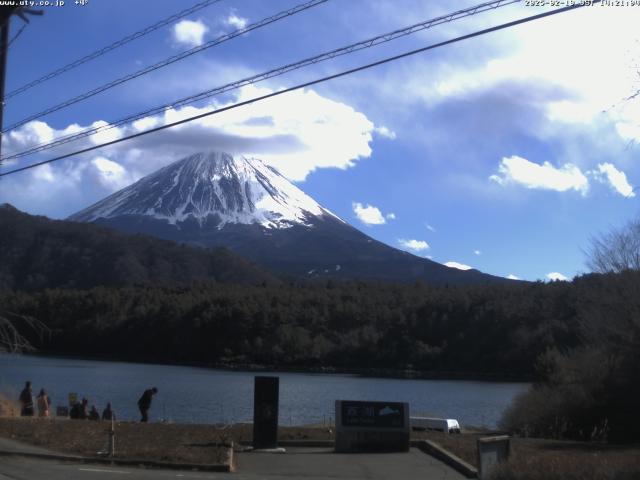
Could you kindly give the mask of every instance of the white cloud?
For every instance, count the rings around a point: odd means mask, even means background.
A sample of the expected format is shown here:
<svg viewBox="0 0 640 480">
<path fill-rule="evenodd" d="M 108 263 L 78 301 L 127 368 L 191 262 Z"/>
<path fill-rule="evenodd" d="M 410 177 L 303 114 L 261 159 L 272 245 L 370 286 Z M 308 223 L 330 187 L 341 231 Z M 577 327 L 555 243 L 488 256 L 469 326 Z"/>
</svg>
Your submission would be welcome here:
<svg viewBox="0 0 640 480">
<path fill-rule="evenodd" d="M 625 173 L 619 170 L 611 163 L 603 163 L 598 165 L 598 170 L 590 173 L 592 173 L 596 179 L 604 183 L 608 183 L 610 187 L 621 195 L 630 198 L 635 197 L 634 189 L 629 183 Z"/>
<path fill-rule="evenodd" d="M 3 154 L 9 154 L 24 150 L 43 143 L 47 143 L 61 136 L 68 135 L 76 133 L 83 129 L 78 124 L 72 124 L 62 130 L 54 130 L 45 122 L 39 120 L 35 120 L 28 123 L 3 135 L 2 140 Z M 8 160 L 7 164 L 12 163 Z"/>
<path fill-rule="evenodd" d="M 386 223 L 385 217 L 377 207 L 367 204 L 366 206 L 358 202 L 353 202 L 352 205 L 353 210 L 357 217 L 360 221 L 367 225 L 380 225 Z"/>
<path fill-rule="evenodd" d="M 589 183 L 587 178 L 576 165 L 568 163 L 559 168 L 546 161 L 540 165 L 518 156 L 504 157 L 498 169 L 499 174 L 490 176 L 489 179 L 503 186 L 508 184 L 515 183 L 530 189 L 537 189 L 552 190 L 562 192 L 569 190 L 575 190 L 585 195 L 589 188 Z"/>
<path fill-rule="evenodd" d="M 312 171 L 323 168 L 347 169 L 355 165 L 358 160 L 369 157 L 372 151 L 370 145 L 375 126 L 366 116 L 349 105 L 323 96 L 312 90 L 300 90 L 167 129 L 160 134 L 153 134 L 101 149 L 98 154 L 121 166 L 127 172 L 120 177 L 116 172 L 105 173 L 91 162 L 95 156 L 85 155 L 51 165 L 50 176 L 45 169 L 35 177 L 28 176 L 34 188 L 25 188 L 27 176 L 15 175 L 6 178 L 0 191 L 0 201 L 9 201 L 23 210 L 41 212 L 55 216 L 70 214 L 104 197 L 119 188 L 125 180 L 130 183 L 174 161 L 199 151 L 218 150 L 259 158 L 277 169 L 290 180 L 301 181 Z M 248 86 L 235 92 L 236 97 L 224 103 L 214 101 L 201 107 L 187 107 L 167 110 L 161 114 L 140 119 L 132 125 L 107 129 L 108 123 L 100 120 L 82 126 L 74 124 L 58 131 L 42 121 L 31 122 L 3 136 L 3 153 L 10 154 L 89 127 L 105 127 L 99 134 L 57 148 L 54 154 L 62 154 L 88 147 L 180 119 L 271 93 L 271 89 Z M 70 166 L 83 164 L 91 168 L 74 171 L 83 181 L 64 183 L 68 190 L 66 194 L 59 188 L 53 189 L 46 187 L 52 174 L 60 183 L 61 175 L 68 175 Z M 14 201 L 15 193 L 9 196 L 9 183 L 15 183 L 15 191 L 20 191 L 20 202 Z M 50 196 L 46 199 L 38 190 L 41 186 Z M 391 220 L 394 215 L 389 212 L 384 220 Z M 62 213 L 52 213 L 54 206 Z"/>
<path fill-rule="evenodd" d="M 46 164 L 38 168 L 33 171 L 32 175 L 35 180 L 39 180 L 43 181 L 47 183 L 54 183 L 56 179 L 54 172 L 52 168 L 51 164 Z"/>
<path fill-rule="evenodd" d="M 194 122 L 196 126 L 205 127 L 201 134 L 203 139 L 212 138 L 211 134 L 217 132 L 226 138 L 225 146 L 237 153 L 259 157 L 276 168 L 291 180 L 302 180 L 316 168 L 337 168 L 344 169 L 354 166 L 357 159 L 371 156 L 370 144 L 375 126 L 366 116 L 348 105 L 322 96 L 311 90 L 298 90 L 284 95 L 270 98 L 245 107 L 231 110 Z M 247 86 L 241 89 L 234 103 L 273 93 L 272 89 Z M 204 110 L 191 107 L 195 114 Z M 229 104 L 215 104 L 216 107 L 223 107 Z"/>
<path fill-rule="evenodd" d="M 376 127 L 374 131 L 380 136 L 391 140 L 395 140 L 397 136 L 395 132 L 390 130 L 385 126 L 379 126 L 381 127 Z"/>
<path fill-rule="evenodd" d="M 474 268 L 468 265 L 453 261 L 449 261 L 445 263 L 444 264 L 444 265 L 450 268 L 454 268 L 462 270 L 469 270 Z"/>
<path fill-rule="evenodd" d="M 105 143 L 116 140 L 124 136 L 125 132 L 124 128 L 117 127 L 111 128 L 104 128 L 110 126 L 108 122 L 100 120 L 101 121 L 96 121 L 91 124 L 90 127 L 100 129 L 97 133 L 89 137 L 89 141 L 94 145 Z"/>
<path fill-rule="evenodd" d="M 388 103 L 414 109 L 418 107 L 435 112 L 439 122 L 443 112 L 452 112 L 453 117 L 492 119 L 484 125 L 482 120 L 471 122 L 473 135 L 483 131 L 482 147 L 489 151 L 498 143 L 504 145 L 523 137 L 541 141 L 555 152 L 561 152 L 561 162 L 551 159 L 556 166 L 571 162 L 584 170 L 591 169 L 608 153 L 623 146 L 620 140 L 640 143 L 640 96 L 631 101 L 623 100 L 639 90 L 637 26 L 640 22 L 640 8 L 581 8 L 568 15 L 559 15 L 546 19 L 543 29 L 535 22 L 504 31 L 500 36 L 481 38 L 482 49 L 461 44 L 452 54 L 445 52 L 432 56 L 428 62 L 420 58 L 408 59 L 406 68 L 398 68 L 386 73 L 384 83 L 371 76 L 369 87 Z M 428 148 L 432 144 L 437 155 L 443 150 L 433 139 L 446 146 L 461 141 L 462 132 L 455 129 L 434 133 L 432 125 L 423 142 Z M 569 62 L 562 49 L 553 48 L 568 38 L 592 38 L 593 48 L 580 50 Z M 510 7 L 493 11 L 491 17 L 495 24 L 513 19 L 516 12 Z M 411 22 L 409 16 L 417 13 L 394 12 L 388 6 L 385 14 L 398 19 L 399 24 Z M 412 118 L 407 117 L 406 123 L 394 118 L 394 126 L 399 132 L 410 133 Z M 450 33 L 442 33 L 443 39 L 461 32 L 456 23 L 441 27 Z M 479 29 L 485 20 L 479 15 L 464 21 L 469 29 L 477 20 Z M 415 141 L 420 141 L 420 137 L 412 135 Z"/>
<path fill-rule="evenodd" d="M 160 123 L 158 117 L 147 117 L 137 120 L 132 123 L 133 129 L 137 131 L 142 131 L 150 129 L 156 127 Z"/>
<path fill-rule="evenodd" d="M 436 231 L 435 227 L 434 227 L 429 224 L 425 224 L 425 226 L 428 230 L 432 232 L 436 232 Z"/>
<path fill-rule="evenodd" d="M 474 250 L 474 252 L 473 253 L 478 256 L 482 255 L 482 252 L 479 250 Z"/>
<path fill-rule="evenodd" d="M 275 167 L 290 180 L 300 181 L 317 168 L 351 168 L 360 159 L 369 157 L 372 151 L 370 145 L 375 125 L 362 113 L 345 104 L 320 95 L 312 90 L 300 90 L 187 123 L 164 131 L 162 136 L 154 135 L 143 137 L 109 148 L 109 158 L 120 161 L 110 153 L 139 149 L 148 154 L 150 158 L 140 158 L 137 170 L 145 174 L 179 157 L 203 150 L 214 149 L 256 157 Z M 237 97 L 228 103 L 213 102 L 202 107 L 187 106 L 179 109 L 168 109 L 162 114 L 138 120 L 131 126 L 106 129 L 84 141 L 73 144 L 74 149 L 109 141 L 154 126 L 158 126 L 274 92 L 270 89 L 247 86 L 235 92 Z M 64 130 L 53 130 L 44 122 L 32 122 L 4 136 L 5 152 L 21 150 L 85 127 L 73 125 Z M 90 127 L 103 127 L 109 125 L 103 121 L 95 121 Z"/>
<path fill-rule="evenodd" d="M 619 104 L 615 109 L 608 111 L 609 115 L 615 122 L 616 130 L 619 136 L 626 140 L 637 143 L 640 139 L 640 125 L 637 120 L 640 116 L 640 98 L 636 98 L 632 101 L 626 101 Z M 638 86 L 636 82 L 635 86 L 635 90 L 638 91 Z"/>
<path fill-rule="evenodd" d="M 520 280 L 520 278 L 513 274 L 509 274 L 506 278 L 513 280 Z"/>
<path fill-rule="evenodd" d="M 100 156 L 93 159 L 91 162 L 98 174 L 99 181 L 106 187 L 116 189 L 122 188 L 128 185 L 131 181 L 124 167 L 118 163 Z"/>
<path fill-rule="evenodd" d="M 396 217 L 395 213 L 389 213 L 385 215 L 385 218 L 389 220 L 395 220 L 396 218 Z"/>
<path fill-rule="evenodd" d="M 173 38 L 177 43 L 191 47 L 199 46 L 204 43 L 204 35 L 208 32 L 209 28 L 201 21 L 182 20 L 173 26 Z"/>
<path fill-rule="evenodd" d="M 225 24 L 233 27 L 237 29 L 243 29 L 247 26 L 248 22 L 247 18 L 240 17 L 235 14 L 236 13 L 231 13 L 225 20 Z"/>
<path fill-rule="evenodd" d="M 429 249 L 430 247 L 427 242 L 423 240 L 409 239 L 399 239 L 398 242 L 401 247 L 412 250 L 417 251 L 421 251 Z"/>
<path fill-rule="evenodd" d="M 503 82 L 522 79 L 540 84 L 545 83 L 567 88 L 575 94 L 571 99 L 538 98 L 546 106 L 550 120 L 575 123 L 582 123 L 594 118 L 637 89 L 636 69 L 629 67 L 638 61 L 633 56 L 637 49 L 618 47 L 622 45 L 635 45 L 637 40 L 637 26 L 640 21 L 640 8 L 584 8 L 571 13 L 570 17 L 559 15 L 546 21 L 543 29 L 535 22 L 507 31 L 502 37 L 486 39 L 486 52 L 473 51 L 474 62 L 431 62 L 423 65 L 424 70 L 429 69 L 430 76 L 413 68 L 398 72 L 395 85 L 404 85 L 398 99 L 410 103 L 419 98 L 431 104 L 466 95 L 470 92 L 493 87 Z M 599 32 L 591 48 L 575 52 L 569 63 L 562 49 L 554 48 L 569 35 L 573 38 L 593 37 L 593 32 Z M 501 9 L 492 14 L 496 24 L 512 18 L 508 9 Z M 631 112 L 623 114 L 625 119 L 633 119 Z M 602 25 L 615 25 L 615 28 L 602 29 Z M 624 119 L 612 118 L 614 122 Z M 393 83 L 388 88 L 393 89 Z"/>
<path fill-rule="evenodd" d="M 546 275 L 547 279 L 551 280 L 552 281 L 567 281 L 570 279 L 561 273 L 557 272 L 551 272 Z"/>
<path fill-rule="evenodd" d="M 54 130 L 43 121 L 35 120 L 18 129 L 12 131 L 8 133 L 9 139 L 3 138 L 3 146 L 8 141 L 14 144 L 18 148 L 23 148 L 27 145 L 43 143 L 51 141 L 54 137 Z M 7 137 L 6 133 L 3 137 Z"/>
</svg>

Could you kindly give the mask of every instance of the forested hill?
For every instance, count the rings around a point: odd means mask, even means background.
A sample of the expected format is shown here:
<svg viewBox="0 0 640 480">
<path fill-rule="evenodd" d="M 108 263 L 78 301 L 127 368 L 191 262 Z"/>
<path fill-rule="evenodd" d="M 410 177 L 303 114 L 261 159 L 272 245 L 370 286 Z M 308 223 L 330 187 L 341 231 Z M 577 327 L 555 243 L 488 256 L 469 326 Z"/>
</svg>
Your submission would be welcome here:
<svg viewBox="0 0 640 480">
<path fill-rule="evenodd" d="M 223 248 L 212 250 L 186 246 L 141 235 L 126 235 L 96 225 L 54 220 L 21 212 L 10 205 L 0 205 L 0 289 L 35 291 L 47 288 L 74 288 L 81 289 L 99 286 L 123 286 L 143 284 L 157 285 L 186 283 L 201 280 L 229 283 L 260 284 L 264 282 L 278 282 L 271 274 Z"/>
<path fill-rule="evenodd" d="M 35 294 L 14 293 L 0 296 L 0 302 L 13 312 L 33 316 L 49 326 L 54 334 L 44 342 L 34 339 L 43 352 L 177 363 L 188 362 L 216 365 L 269 365 L 281 367 L 330 368 L 341 370 L 376 369 L 394 371 L 409 369 L 449 376 L 480 377 L 487 374 L 507 378 L 527 378 L 535 374 L 537 360 L 548 351 L 566 351 L 578 347 L 582 340 L 581 329 L 615 324 L 624 329 L 629 316 L 616 311 L 612 317 L 612 304 L 630 312 L 639 311 L 640 295 L 635 298 L 640 272 L 617 275 L 588 275 L 572 282 L 528 283 L 440 288 L 418 284 L 379 284 L 359 282 L 339 283 L 333 281 L 296 285 L 286 283 L 271 286 L 193 285 L 188 288 L 99 288 L 86 291 L 50 290 Z M 138 341 L 142 337 L 151 339 L 143 345 Z"/>
</svg>

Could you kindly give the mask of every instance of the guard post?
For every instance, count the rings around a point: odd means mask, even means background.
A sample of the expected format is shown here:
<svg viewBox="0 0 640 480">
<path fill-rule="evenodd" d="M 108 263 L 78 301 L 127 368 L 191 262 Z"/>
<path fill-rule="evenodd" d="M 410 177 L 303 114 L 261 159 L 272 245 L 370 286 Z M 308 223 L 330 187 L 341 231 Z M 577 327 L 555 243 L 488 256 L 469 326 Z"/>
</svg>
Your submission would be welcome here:
<svg viewBox="0 0 640 480">
<path fill-rule="evenodd" d="M 279 395 L 279 377 L 256 376 L 254 380 L 254 405 L 253 428 L 253 445 L 254 449 L 277 449 Z"/>
<path fill-rule="evenodd" d="M 494 469 L 496 465 L 505 461 L 510 457 L 510 437 L 506 435 L 501 436 L 486 437 L 477 439 L 478 461 L 478 478 L 481 480 L 489 478 L 490 472 Z"/>
</svg>

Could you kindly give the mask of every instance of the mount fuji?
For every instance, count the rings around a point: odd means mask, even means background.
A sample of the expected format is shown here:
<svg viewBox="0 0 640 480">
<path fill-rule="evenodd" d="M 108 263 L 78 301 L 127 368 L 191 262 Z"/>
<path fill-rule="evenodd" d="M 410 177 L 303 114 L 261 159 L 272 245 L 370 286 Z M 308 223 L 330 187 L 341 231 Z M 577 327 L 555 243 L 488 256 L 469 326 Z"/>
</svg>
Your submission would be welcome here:
<svg viewBox="0 0 640 480">
<path fill-rule="evenodd" d="M 274 270 L 298 277 L 313 278 L 371 279 L 389 281 L 411 281 L 420 280 L 437 285 L 487 282 L 505 280 L 473 270 L 458 270 L 396 249 L 370 238 L 322 206 L 290 182 L 276 170 L 257 159 L 217 152 L 208 152 L 193 155 L 166 166 L 70 217 L 72 221 L 96 223 L 129 233 L 143 233 L 183 243 L 207 247 L 224 246 L 249 259 Z"/>
</svg>

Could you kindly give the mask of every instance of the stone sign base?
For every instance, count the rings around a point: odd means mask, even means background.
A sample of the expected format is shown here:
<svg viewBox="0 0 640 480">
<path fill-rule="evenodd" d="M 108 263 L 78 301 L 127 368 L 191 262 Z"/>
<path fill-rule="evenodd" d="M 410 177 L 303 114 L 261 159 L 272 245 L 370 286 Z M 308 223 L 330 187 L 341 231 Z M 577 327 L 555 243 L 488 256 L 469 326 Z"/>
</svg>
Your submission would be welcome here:
<svg viewBox="0 0 640 480">
<path fill-rule="evenodd" d="M 336 427 L 335 452 L 408 452 L 410 448 L 409 409 L 408 403 L 385 402 L 341 401 L 336 402 Z"/>
<path fill-rule="evenodd" d="M 383 432 L 382 431 L 346 431 L 341 434 L 336 436 L 335 447 L 336 452 L 408 452 L 410 447 L 410 437 L 403 432 Z"/>
</svg>

